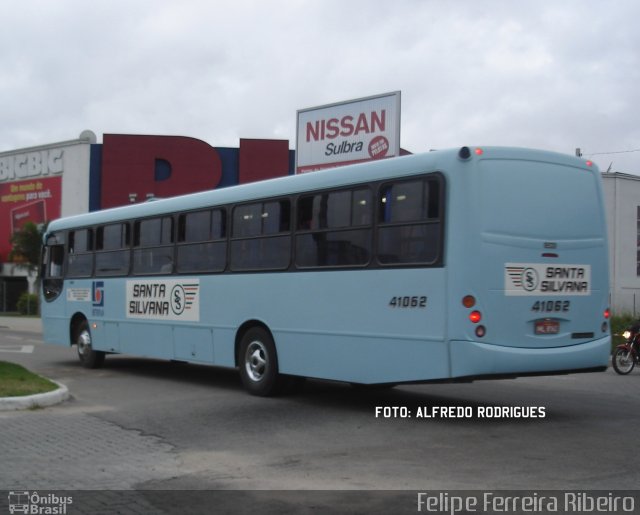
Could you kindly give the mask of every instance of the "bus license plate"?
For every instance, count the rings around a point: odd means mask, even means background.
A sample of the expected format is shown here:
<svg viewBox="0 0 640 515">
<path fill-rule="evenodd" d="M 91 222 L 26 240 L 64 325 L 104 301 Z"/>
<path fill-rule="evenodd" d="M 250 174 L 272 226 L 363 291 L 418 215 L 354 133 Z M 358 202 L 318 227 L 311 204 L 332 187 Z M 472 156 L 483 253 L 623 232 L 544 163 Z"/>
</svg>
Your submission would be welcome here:
<svg viewBox="0 0 640 515">
<path fill-rule="evenodd" d="M 544 335 L 557 334 L 559 333 L 560 325 L 559 321 L 555 320 L 546 319 L 544 320 L 539 320 L 535 322 L 535 335 Z"/>
</svg>

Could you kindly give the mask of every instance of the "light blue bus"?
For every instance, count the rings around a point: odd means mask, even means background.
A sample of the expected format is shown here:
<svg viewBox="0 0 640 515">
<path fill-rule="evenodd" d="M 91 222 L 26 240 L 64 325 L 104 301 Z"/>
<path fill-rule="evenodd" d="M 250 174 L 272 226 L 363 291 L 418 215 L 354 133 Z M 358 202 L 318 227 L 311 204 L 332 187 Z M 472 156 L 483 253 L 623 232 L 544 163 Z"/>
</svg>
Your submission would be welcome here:
<svg viewBox="0 0 640 515">
<path fill-rule="evenodd" d="M 305 376 L 361 384 L 397 384 L 606 370 L 610 352 L 607 239 L 599 171 L 592 163 L 570 156 L 537 150 L 493 147 L 462 147 L 338 168 L 100 211 L 52 221 L 44 237 L 42 276 L 42 313 L 45 342 L 76 347 L 83 366 L 100 367 L 106 354 L 117 353 L 239 368 L 242 382 L 252 395 L 272 395 Z"/>
</svg>

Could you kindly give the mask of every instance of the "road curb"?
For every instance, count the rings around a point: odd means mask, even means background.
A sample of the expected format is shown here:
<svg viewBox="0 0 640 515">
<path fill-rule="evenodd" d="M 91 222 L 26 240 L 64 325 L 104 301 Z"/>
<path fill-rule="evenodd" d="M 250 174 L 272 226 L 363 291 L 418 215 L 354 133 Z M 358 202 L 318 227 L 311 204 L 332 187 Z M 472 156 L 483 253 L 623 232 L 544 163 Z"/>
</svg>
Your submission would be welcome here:
<svg viewBox="0 0 640 515">
<path fill-rule="evenodd" d="M 67 400 L 70 396 L 68 388 L 64 385 L 55 381 L 51 381 L 58 385 L 58 389 L 53 391 L 44 393 L 27 396 L 9 397 L 0 398 L 0 411 L 9 411 L 31 409 L 46 407 L 61 403 Z"/>
</svg>

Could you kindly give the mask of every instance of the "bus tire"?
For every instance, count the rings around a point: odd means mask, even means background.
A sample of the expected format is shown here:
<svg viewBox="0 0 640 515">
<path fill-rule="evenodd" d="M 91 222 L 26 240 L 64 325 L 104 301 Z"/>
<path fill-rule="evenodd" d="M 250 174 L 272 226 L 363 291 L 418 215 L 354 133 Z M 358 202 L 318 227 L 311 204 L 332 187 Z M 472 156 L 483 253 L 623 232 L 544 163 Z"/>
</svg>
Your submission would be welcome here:
<svg viewBox="0 0 640 515">
<path fill-rule="evenodd" d="M 244 334 L 239 344 L 239 366 L 241 379 L 245 388 L 250 394 L 263 397 L 272 396 L 278 393 L 280 382 L 277 355 L 273 339 L 267 330 L 261 327 L 253 327 Z"/>
<path fill-rule="evenodd" d="M 78 357 L 83 367 L 91 369 L 99 368 L 103 365 L 105 357 L 105 352 L 101 351 L 97 351 L 92 348 L 91 335 L 88 322 L 84 319 L 78 327 L 76 332 L 75 341 L 77 348 Z"/>
</svg>

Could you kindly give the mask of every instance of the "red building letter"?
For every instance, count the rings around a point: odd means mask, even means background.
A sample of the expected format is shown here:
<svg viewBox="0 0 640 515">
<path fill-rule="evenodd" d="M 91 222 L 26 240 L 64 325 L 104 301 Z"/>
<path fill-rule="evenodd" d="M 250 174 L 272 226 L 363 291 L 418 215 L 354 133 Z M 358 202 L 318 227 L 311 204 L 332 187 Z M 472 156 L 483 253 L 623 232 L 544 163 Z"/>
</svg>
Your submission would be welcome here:
<svg viewBox="0 0 640 515">
<path fill-rule="evenodd" d="M 283 176 L 289 175 L 289 140 L 241 139 L 239 151 L 239 184 L 241 184 Z"/>
<path fill-rule="evenodd" d="M 137 202 L 143 201 L 150 195 L 157 197 L 168 197 L 216 188 L 222 176 L 222 166 L 220 158 L 216 150 L 205 142 L 193 138 L 177 136 L 146 136 L 105 134 L 103 138 L 103 150 L 101 182 L 101 209 L 130 203 L 130 195 L 135 193 Z"/>
</svg>

